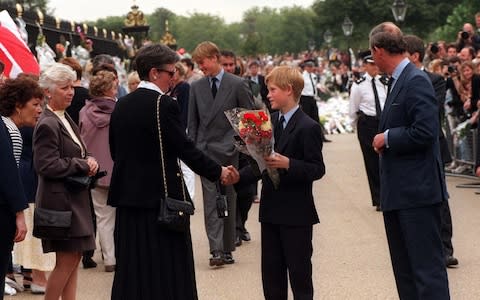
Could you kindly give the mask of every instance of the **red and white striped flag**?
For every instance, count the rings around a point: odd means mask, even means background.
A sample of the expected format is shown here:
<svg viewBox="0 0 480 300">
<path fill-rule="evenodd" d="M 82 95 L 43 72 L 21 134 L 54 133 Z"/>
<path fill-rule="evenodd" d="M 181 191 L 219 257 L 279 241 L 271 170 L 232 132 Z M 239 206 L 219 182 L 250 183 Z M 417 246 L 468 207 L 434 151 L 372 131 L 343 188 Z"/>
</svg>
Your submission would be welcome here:
<svg viewBox="0 0 480 300">
<path fill-rule="evenodd" d="M 21 73 L 27 73 L 39 75 L 40 69 L 37 61 L 26 44 L 21 38 L 17 28 L 13 20 L 6 10 L 0 12 L 0 59 L 5 65 L 4 75 L 10 78 L 14 78 Z"/>
</svg>

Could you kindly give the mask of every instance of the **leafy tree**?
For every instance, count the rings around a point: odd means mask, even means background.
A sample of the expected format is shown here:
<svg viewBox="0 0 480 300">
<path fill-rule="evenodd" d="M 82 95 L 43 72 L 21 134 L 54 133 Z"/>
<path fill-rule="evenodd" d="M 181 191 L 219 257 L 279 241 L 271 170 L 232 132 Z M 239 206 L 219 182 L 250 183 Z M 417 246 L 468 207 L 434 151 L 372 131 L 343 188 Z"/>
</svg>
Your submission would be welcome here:
<svg viewBox="0 0 480 300">
<path fill-rule="evenodd" d="M 175 29 L 173 25 L 175 20 L 176 16 L 173 12 L 165 8 L 160 7 L 156 9 L 152 14 L 146 16 L 147 22 L 150 27 L 149 35 L 152 40 L 158 42 L 161 38 L 165 32 L 165 26 L 167 19 L 169 23 L 169 31 L 173 33 Z"/>
<path fill-rule="evenodd" d="M 323 33 L 327 28 L 331 30 L 334 36 L 333 45 L 340 47 L 346 47 L 346 39 L 343 34 L 341 27 L 342 21 L 347 14 L 354 24 L 354 30 L 351 39 L 351 45 L 355 48 L 368 48 L 368 34 L 371 28 L 377 24 L 386 21 L 394 21 L 391 10 L 392 0 L 345 0 L 340 2 L 335 0 L 318 0 L 313 4 L 312 9 L 316 12 L 317 17 L 314 21 L 317 29 L 318 27 Z M 407 33 L 412 33 L 424 38 L 438 27 L 444 24 L 447 17 L 457 5 L 464 0 L 416 0 L 414 1 L 407 1 L 408 7 L 405 22 L 400 25 L 403 31 Z"/>
<path fill-rule="evenodd" d="M 117 33 L 121 33 L 124 26 L 124 22 L 125 18 L 124 16 L 110 16 L 108 17 L 99 19 L 96 21 L 92 22 L 88 22 L 87 24 L 93 26 L 93 25 L 97 26 L 100 30 L 104 28 L 108 30 L 109 31 L 114 31 Z"/>
<path fill-rule="evenodd" d="M 453 42 L 456 40 L 458 32 L 461 30 L 464 23 L 474 23 L 474 16 L 476 12 L 480 12 L 480 1 L 474 1 L 464 0 L 461 4 L 454 8 L 453 12 L 446 18 L 446 24 L 440 27 L 430 36 L 430 40 L 443 40 Z"/>
<path fill-rule="evenodd" d="M 243 48 L 245 54 L 266 53 L 271 53 L 298 52 L 307 49 L 307 44 L 310 39 L 314 38 L 315 32 L 313 25 L 313 21 L 315 14 L 311 9 L 294 6 L 289 8 L 283 8 L 279 10 L 266 7 L 261 8 L 255 7 L 245 12 L 242 22 L 242 33 L 245 38 Z"/>
<path fill-rule="evenodd" d="M 224 41 L 226 24 L 222 18 L 208 14 L 199 13 L 195 13 L 189 17 L 178 16 L 174 21 L 172 25 L 172 33 L 176 37 L 178 46 L 184 48 L 188 51 L 193 51 L 197 44 L 204 41 L 211 41 L 217 44 L 221 49 L 227 45 Z"/>
<path fill-rule="evenodd" d="M 13 1 L 20 4 L 23 6 L 24 10 L 33 10 L 38 8 L 45 12 L 46 11 L 50 12 L 47 8 L 48 4 L 48 0 L 21 0 L 17 1 Z"/>
<path fill-rule="evenodd" d="M 308 48 L 308 41 L 314 37 L 314 30 L 313 21 L 315 14 L 311 9 L 307 9 L 296 6 L 289 8 L 282 8 L 279 13 L 280 21 L 279 31 L 281 35 L 280 45 L 276 45 L 275 53 L 278 53 L 286 51 L 292 53 L 300 52 Z"/>
</svg>

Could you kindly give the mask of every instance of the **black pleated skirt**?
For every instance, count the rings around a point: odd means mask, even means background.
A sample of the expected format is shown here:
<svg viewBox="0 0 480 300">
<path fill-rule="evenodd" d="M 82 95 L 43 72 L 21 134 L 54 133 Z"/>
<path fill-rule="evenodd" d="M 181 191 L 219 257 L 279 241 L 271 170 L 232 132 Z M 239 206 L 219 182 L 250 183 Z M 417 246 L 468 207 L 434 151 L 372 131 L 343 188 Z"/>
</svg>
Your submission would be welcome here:
<svg viewBox="0 0 480 300">
<path fill-rule="evenodd" d="M 112 300 L 131 300 L 135 299 L 150 300 L 156 299 L 169 300 L 181 300 L 198 299 L 197 295 L 192 245 L 190 232 L 181 233 L 169 231 L 159 227 L 156 221 L 158 212 L 153 209 L 125 208 L 119 207 L 116 211 L 115 244 L 116 260 L 116 270 L 112 290 Z"/>
</svg>

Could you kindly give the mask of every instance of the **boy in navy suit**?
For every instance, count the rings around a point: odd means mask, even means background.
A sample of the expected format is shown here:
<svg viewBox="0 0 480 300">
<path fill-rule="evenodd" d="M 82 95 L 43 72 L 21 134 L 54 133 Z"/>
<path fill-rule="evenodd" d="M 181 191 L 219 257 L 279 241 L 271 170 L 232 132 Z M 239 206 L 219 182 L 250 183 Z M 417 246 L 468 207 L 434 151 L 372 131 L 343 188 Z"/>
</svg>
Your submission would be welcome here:
<svg viewBox="0 0 480 300">
<path fill-rule="evenodd" d="M 279 170 L 280 178 L 280 186 L 276 189 L 266 172 L 263 173 L 259 218 L 261 223 L 262 247 L 262 279 L 265 299 L 286 300 L 288 294 L 287 271 L 295 300 L 313 299 L 312 269 L 311 258 L 313 250 L 312 245 L 312 237 L 313 225 L 319 222 L 313 198 L 312 189 L 313 181 L 320 179 L 326 173 L 322 155 L 322 142 L 320 125 L 305 114 L 299 107 L 299 101 L 304 81 L 299 71 L 294 68 L 283 66 L 274 69 L 266 78 L 269 91 L 268 97 L 273 109 L 279 110 L 270 116 L 274 127 L 275 143 L 275 153 L 265 158 L 268 166 Z M 251 166 L 240 170 L 241 178 L 240 185 L 257 179 Z"/>
</svg>

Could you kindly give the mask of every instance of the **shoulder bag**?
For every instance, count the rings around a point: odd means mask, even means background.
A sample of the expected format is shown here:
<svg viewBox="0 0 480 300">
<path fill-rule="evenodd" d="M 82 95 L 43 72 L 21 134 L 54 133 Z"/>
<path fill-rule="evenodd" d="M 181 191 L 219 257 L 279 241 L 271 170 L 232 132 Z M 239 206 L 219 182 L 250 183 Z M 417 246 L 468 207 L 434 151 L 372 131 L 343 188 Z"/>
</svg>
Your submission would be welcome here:
<svg viewBox="0 0 480 300">
<path fill-rule="evenodd" d="M 34 219 L 33 236 L 41 239 L 54 240 L 63 240 L 69 238 L 69 234 L 71 223 L 72 211 L 59 211 L 47 209 L 36 207 L 34 210 Z"/>
<path fill-rule="evenodd" d="M 179 232 L 184 232 L 188 231 L 190 224 L 189 220 L 190 216 L 194 214 L 194 208 L 191 202 L 186 199 L 185 185 L 183 181 L 183 174 L 179 166 L 183 196 L 183 200 L 179 200 L 168 196 L 168 191 L 166 177 L 165 160 L 160 123 L 160 103 L 162 95 L 160 95 L 157 100 L 157 107 L 156 112 L 159 137 L 161 161 L 162 173 L 165 196 L 160 199 L 160 205 L 158 217 L 158 225 L 167 229 Z"/>
</svg>

